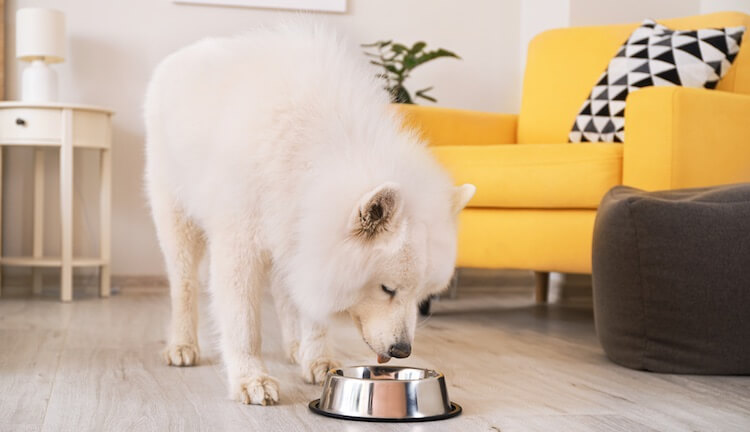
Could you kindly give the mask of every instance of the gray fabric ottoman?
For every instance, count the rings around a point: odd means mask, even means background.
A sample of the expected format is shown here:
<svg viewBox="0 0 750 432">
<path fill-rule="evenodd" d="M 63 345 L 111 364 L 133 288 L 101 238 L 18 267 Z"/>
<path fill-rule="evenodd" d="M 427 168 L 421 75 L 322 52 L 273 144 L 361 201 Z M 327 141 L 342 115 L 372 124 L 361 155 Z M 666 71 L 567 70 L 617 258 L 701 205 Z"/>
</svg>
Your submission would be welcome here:
<svg viewBox="0 0 750 432">
<path fill-rule="evenodd" d="M 620 186 L 613 188 L 602 200 L 595 224 L 593 246 L 593 276 L 595 319 L 598 336 L 607 355 L 611 360 L 626 367 L 658 372 L 708 374 L 750 374 L 750 184 L 646 193 L 636 189 Z"/>
</svg>

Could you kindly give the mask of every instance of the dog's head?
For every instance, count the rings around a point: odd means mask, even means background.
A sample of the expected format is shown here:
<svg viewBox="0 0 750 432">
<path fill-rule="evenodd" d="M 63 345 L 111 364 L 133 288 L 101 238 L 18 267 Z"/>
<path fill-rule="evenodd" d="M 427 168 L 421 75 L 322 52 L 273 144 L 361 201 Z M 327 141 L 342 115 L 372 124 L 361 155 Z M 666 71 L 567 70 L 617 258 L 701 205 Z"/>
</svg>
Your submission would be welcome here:
<svg viewBox="0 0 750 432">
<path fill-rule="evenodd" d="M 378 356 L 378 362 L 388 361 L 391 357 L 402 358 L 410 355 L 417 318 L 418 304 L 447 287 L 454 271 L 457 237 L 456 228 L 457 216 L 472 197 L 476 189 L 473 185 L 467 184 L 444 191 L 444 196 L 430 197 L 429 205 L 418 207 L 410 206 L 400 186 L 394 183 L 385 183 L 365 194 L 356 205 L 349 218 L 348 227 L 351 242 L 356 242 L 359 248 L 364 249 L 369 262 L 359 268 L 367 268 L 367 274 L 362 279 L 364 286 L 357 290 L 359 294 L 348 311 L 361 333 L 364 340 Z"/>
</svg>

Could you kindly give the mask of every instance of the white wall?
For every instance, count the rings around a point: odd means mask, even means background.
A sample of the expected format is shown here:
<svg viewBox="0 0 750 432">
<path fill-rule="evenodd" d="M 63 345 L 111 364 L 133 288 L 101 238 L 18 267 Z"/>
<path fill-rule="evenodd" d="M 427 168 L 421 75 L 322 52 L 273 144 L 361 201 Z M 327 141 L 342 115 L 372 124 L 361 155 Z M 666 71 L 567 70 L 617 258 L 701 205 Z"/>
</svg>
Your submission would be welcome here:
<svg viewBox="0 0 750 432">
<path fill-rule="evenodd" d="M 6 95 L 10 100 L 18 97 L 20 65 L 14 58 L 14 17 L 16 9 L 29 6 L 58 8 L 66 14 L 69 52 L 66 62 L 56 67 L 60 78 L 61 100 L 100 105 L 114 109 L 113 248 L 113 273 L 121 275 L 162 274 L 163 265 L 142 191 L 143 141 L 144 132 L 141 117 L 142 98 L 150 73 L 159 60 L 175 49 L 208 35 L 229 35 L 291 15 L 292 11 L 177 5 L 168 0 L 6 0 Z M 389 38 L 408 43 L 424 39 L 431 46 L 455 50 L 464 60 L 438 60 L 413 74 L 412 88 L 435 85 L 433 93 L 441 105 L 492 111 L 516 111 L 519 97 L 519 75 L 518 60 L 520 0 L 458 2 L 454 0 L 350 0 L 347 14 L 324 15 L 330 22 L 350 34 L 357 43 Z M 5 217 L 3 221 L 5 254 L 30 254 L 31 236 L 31 153 L 14 149 L 5 160 Z M 76 254 L 95 254 L 96 205 L 96 172 L 95 153 L 76 156 L 76 203 L 85 210 L 75 214 Z M 47 253 L 56 253 L 58 241 L 57 217 L 56 154 L 47 155 L 48 213 L 46 223 L 48 236 Z"/>
<path fill-rule="evenodd" d="M 750 0 L 700 0 L 700 7 L 701 13 L 708 13 L 722 11 L 736 11 L 750 14 Z"/>
<path fill-rule="evenodd" d="M 570 21 L 570 26 L 601 25 L 619 23 L 639 22 L 646 18 L 659 19 L 695 15 L 699 13 L 700 7 L 700 0 L 630 0 L 626 1 L 600 0 L 571 0 Z"/>
<path fill-rule="evenodd" d="M 520 19 L 520 60 L 519 65 L 521 77 L 523 76 L 526 60 L 528 45 L 534 36 L 544 31 L 556 28 L 568 27 L 570 24 L 570 14 L 571 0 L 522 0 L 521 4 Z"/>
</svg>

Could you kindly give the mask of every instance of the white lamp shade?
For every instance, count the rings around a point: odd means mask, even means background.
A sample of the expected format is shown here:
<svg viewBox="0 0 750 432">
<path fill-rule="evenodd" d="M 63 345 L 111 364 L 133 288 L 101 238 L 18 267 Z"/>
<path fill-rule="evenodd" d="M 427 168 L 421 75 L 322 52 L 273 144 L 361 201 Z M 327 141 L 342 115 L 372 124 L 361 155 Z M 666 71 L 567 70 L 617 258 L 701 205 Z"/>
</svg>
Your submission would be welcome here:
<svg viewBox="0 0 750 432">
<path fill-rule="evenodd" d="M 41 8 L 24 8 L 18 10 L 16 14 L 16 58 L 27 61 L 42 60 L 48 63 L 63 62 L 65 55 L 65 17 L 63 13 L 57 10 Z"/>
</svg>

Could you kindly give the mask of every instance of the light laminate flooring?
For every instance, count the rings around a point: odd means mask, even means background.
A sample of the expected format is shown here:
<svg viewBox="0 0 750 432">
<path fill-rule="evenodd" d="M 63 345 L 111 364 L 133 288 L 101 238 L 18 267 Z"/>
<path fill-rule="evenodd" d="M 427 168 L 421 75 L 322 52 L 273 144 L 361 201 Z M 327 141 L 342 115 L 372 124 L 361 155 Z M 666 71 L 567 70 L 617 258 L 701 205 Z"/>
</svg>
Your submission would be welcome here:
<svg viewBox="0 0 750 432">
<path fill-rule="evenodd" d="M 245 406 L 229 400 L 213 328 L 203 299 L 201 326 L 202 362 L 198 367 L 178 368 L 164 366 L 158 353 L 163 349 L 169 303 L 166 289 L 128 289 L 106 300 L 88 296 L 64 305 L 52 297 L 0 299 L 0 431 L 388 431 L 750 431 L 750 377 L 681 376 L 652 374 L 625 369 L 607 361 L 596 339 L 590 300 L 567 300 L 548 306 L 533 305 L 530 276 L 513 272 L 508 276 L 466 278 L 456 300 L 441 300 L 434 305 L 434 314 L 420 323 L 412 357 L 393 363 L 439 369 L 446 374 L 451 398 L 463 406 L 465 412 L 458 418 L 433 423 L 383 424 L 342 421 L 317 416 L 309 412 L 306 404 L 319 396 L 320 387 L 303 383 L 296 367 L 284 361 L 275 314 L 268 298 L 264 304 L 263 352 L 269 369 L 281 382 L 281 404 L 269 407 Z M 330 331 L 334 349 L 343 365 L 372 364 L 376 359 L 344 316 Z"/>
</svg>

